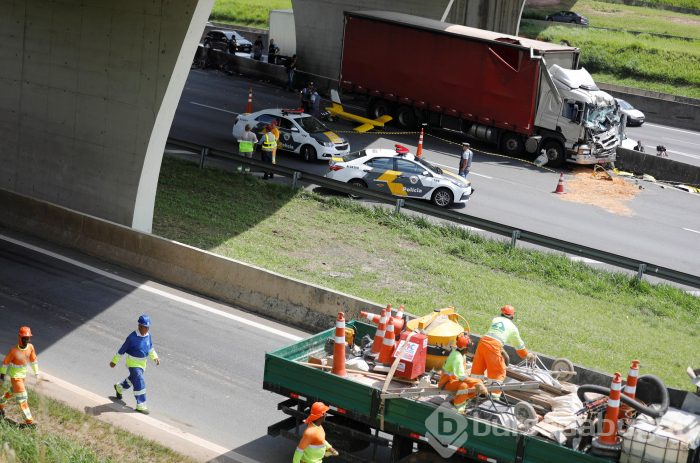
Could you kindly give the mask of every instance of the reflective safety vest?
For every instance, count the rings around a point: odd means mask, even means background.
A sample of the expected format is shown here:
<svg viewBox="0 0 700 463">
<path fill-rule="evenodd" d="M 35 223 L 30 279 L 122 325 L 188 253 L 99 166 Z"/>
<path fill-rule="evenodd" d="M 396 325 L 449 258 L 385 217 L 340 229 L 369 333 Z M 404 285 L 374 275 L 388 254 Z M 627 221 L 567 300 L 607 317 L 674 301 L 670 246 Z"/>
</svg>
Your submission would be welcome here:
<svg viewBox="0 0 700 463">
<path fill-rule="evenodd" d="M 34 347 L 31 343 L 28 343 L 26 347 L 22 348 L 18 345 L 12 347 L 0 367 L 0 374 L 9 374 L 10 378 L 20 379 L 26 378 L 27 364 L 30 364 L 34 373 L 38 375 L 38 365 L 36 353 Z"/>
<path fill-rule="evenodd" d="M 262 139 L 263 141 L 262 145 L 262 149 L 266 151 L 273 151 L 277 144 L 276 140 L 273 134 L 271 133 L 265 133 Z"/>
<path fill-rule="evenodd" d="M 133 331 L 127 338 L 118 352 L 112 359 L 112 363 L 117 364 L 122 355 L 126 354 L 126 365 L 130 368 L 140 368 L 145 370 L 148 357 L 154 360 L 159 357 L 153 347 L 150 332 L 142 337 L 137 331 Z"/>
<path fill-rule="evenodd" d="M 463 380 L 467 377 L 466 372 L 465 358 L 457 349 L 453 349 L 444 364 L 442 370 L 443 377 L 440 382 L 444 379 L 446 380 L 451 379 Z"/>
<path fill-rule="evenodd" d="M 252 141 L 244 140 L 239 140 L 239 152 L 242 153 L 252 153 L 254 150 L 254 145 Z"/>
<path fill-rule="evenodd" d="M 494 318 L 490 327 L 485 336 L 487 336 L 497 340 L 503 345 L 507 344 L 512 346 L 517 350 L 525 349 L 525 344 L 521 338 L 518 329 L 512 321 L 505 317 L 500 316 Z"/>
<path fill-rule="evenodd" d="M 327 449 L 332 446 L 325 440 L 325 432 L 321 426 L 310 423 L 304 433 L 298 447 L 295 451 L 292 463 L 321 463 Z"/>
</svg>

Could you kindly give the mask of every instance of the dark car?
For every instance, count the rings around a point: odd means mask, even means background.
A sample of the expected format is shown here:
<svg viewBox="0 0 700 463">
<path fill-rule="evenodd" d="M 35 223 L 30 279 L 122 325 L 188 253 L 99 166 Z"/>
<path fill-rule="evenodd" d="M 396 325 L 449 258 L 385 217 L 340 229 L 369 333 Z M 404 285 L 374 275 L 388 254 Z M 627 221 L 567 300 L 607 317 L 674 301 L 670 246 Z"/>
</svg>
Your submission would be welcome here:
<svg viewBox="0 0 700 463">
<path fill-rule="evenodd" d="M 231 52 L 230 48 L 234 39 L 236 44 L 236 51 L 250 53 L 252 49 L 252 43 L 239 34 L 238 32 L 230 30 L 211 30 L 206 36 L 203 42 L 204 46 L 215 50 Z"/>
<path fill-rule="evenodd" d="M 570 11 L 561 11 L 556 13 L 546 16 L 546 21 L 551 21 L 569 23 L 581 25 L 588 26 L 588 20 L 586 17 L 574 12 Z"/>
</svg>

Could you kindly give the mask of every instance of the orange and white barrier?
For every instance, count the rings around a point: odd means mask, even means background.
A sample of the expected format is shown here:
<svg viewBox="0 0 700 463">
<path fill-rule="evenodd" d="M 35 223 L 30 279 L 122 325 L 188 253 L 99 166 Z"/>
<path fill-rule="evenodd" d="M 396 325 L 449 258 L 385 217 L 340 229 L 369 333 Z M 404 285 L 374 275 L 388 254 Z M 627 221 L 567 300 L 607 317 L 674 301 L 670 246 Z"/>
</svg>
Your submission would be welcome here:
<svg viewBox="0 0 700 463">
<path fill-rule="evenodd" d="M 379 324 L 377 329 L 375 335 L 371 350 L 372 354 L 379 354 L 381 350 L 382 345 L 385 334 L 387 317 L 386 316 L 386 310 L 382 308 L 382 312 L 379 320 Z"/>
<path fill-rule="evenodd" d="M 382 343 L 382 347 L 378 359 L 379 363 L 388 364 L 392 364 L 392 358 L 393 352 L 395 345 L 396 340 L 394 331 L 394 327 L 393 323 L 388 323 L 385 331 L 385 335 Z"/>
<path fill-rule="evenodd" d="M 605 452 L 619 452 L 621 445 L 621 439 L 618 434 L 618 421 L 620 410 L 620 399 L 622 387 L 621 374 L 617 371 L 613 377 L 605 416 L 603 421 L 602 432 L 599 436 L 594 439 L 592 444 L 594 451 Z"/>
<path fill-rule="evenodd" d="M 345 335 L 345 321 L 343 312 L 338 312 L 336 323 L 333 357 L 332 373 L 341 376 L 347 376 L 347 373 L 345 365 L 346 361 L 345 354 L 345 346 L 346 342 Z"/>
<path fill-rule="evenodd" d="M 249 90 L 247 103 L 246 108 L 246 113 L 252 113 L 253 111 L 253 94 L 252 87 L 250 87 Z"/>
<path fill-rule="evenodd" d="M 631 363 L 630 370 L 628 374 L 626 384 L 623 393 L 630 398 L 635 399 L 636 393 L 636 388 L 639 375 L 639 361 L 634 359 Z"/>
<path fill-rule="evenodd" d="M 424 129 L 422 127 L 421 129 L 418 144 L 416 152 L 416 157 L 421 159 L 422 155 L 423 147 L 424 133 Z"/>
</svg>

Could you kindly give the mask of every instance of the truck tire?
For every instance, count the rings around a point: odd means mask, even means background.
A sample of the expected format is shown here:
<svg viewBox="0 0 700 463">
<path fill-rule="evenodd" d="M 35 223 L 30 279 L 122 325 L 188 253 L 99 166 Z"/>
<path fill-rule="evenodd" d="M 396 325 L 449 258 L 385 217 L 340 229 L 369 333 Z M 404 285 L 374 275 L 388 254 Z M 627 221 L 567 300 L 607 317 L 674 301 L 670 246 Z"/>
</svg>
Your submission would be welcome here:
<svg viewBox="0 0 700 463">
<path fill-rule="evenodd" d="M 399 127 L 408 130 L 412 130 L 417 128 L 418 124 L 418 119 L 413 108 L 406 105 L 401 105 L 397 111 L 396 116 L 396 122 Z"/>
<path fill-rule="evenodd" d="M 543 144 L 543 148 L 549 160 L 548 165 L 552 167 L 557 167 L 561 166 L 564 162 L 565 153 L 563 145 L 559 141 L 550 139 Z"/>
<path fill-rule="evenodd" d="M 520 135 L 513 132 L 504 132 L 501 137 L 501 149 L 509 156 L 517 156 L 521 155 L 523 151 L 524 145 L 522 138 Z"/>
<path fill-rule="evenodd" d="M 372 119 L 376 119 L 382 116 L 386 115 L 390 115 L 391 111 L 390 105 L 387 101 L 380 99 L 375 99 L 370 105 L 368 109 L 368 117 Z"/>
</svg>

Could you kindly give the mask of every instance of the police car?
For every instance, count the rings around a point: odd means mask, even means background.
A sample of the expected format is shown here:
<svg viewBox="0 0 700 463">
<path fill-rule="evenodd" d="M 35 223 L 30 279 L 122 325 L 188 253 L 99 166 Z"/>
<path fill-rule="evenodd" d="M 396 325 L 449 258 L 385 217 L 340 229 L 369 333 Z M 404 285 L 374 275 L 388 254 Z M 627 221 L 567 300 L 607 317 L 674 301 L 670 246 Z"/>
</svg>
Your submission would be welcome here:
<svg viewBox="0 0 700 463">
<path fill-rule="evenodd" d="M 454 203 L 467 203 L 473 192 L 471 182 L 457 175 L 442 169 L 421 158 L 417 158 L 401 145 L 396 145 L 396 149 L 368 149 L 332 158 L 329 164 L 330 170 L 324 177 L 391 194 L 395 196 L 428 200 L 439 207 L 447 207 Z"/>
<path fill-rule="evenodd" d="M 349 142 L 344 138 L 339 136 L 328 128 L 319 120 L 301 110 L 266 109 L 248 114 L 242 114 L 238 116 L 232 130 L 232 134 L 235 139 L 239 139 L 244 132 L 246 124 L 250 124 L 252 130 L 259 138 L 266 126 L 276 120 L 280 135 L 280 149 L 300 154 L 304 160 L 310 162 L 319 159 L 329 159 L 333 157 L 349 153 Z"/>
</svg>

